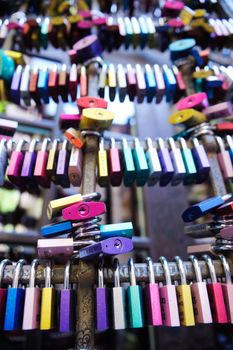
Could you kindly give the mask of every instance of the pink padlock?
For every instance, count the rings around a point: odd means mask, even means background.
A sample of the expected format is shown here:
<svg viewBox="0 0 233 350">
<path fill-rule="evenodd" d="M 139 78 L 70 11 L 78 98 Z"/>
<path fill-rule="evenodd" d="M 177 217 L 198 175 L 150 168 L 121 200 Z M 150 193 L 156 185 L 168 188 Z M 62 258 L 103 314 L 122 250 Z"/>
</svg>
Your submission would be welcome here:
<svg viewBox="0 0 233 350">
<path fill-rule="evenodd" d="M 82 220 L 80 221 L 85 220 L 104 214 L 106 211 L 106 206 L 104 202 L 81 202 L 67 207 L 62 210 L 62 215 L 64 220 L 78 220 L 76 221 Z"/>
<path fill-rule="evenodd" d="M 222 229 L 221 229 L 219 233 L 221 238 L 228 240 L 232 240 L 233 238 L 233 226 L 228 226 L 230 227 L 226 227 Z"/>
<path fill-rule="evenodd" d="M 168 23 L 169 27 L 176 28 L 183 28 L 184 26 L 184 25 L 183 21 L 179 18 L 173 18 L 169 20 L 168 19 Z"/>
<path fill-rule="evenodd" d="M 21 171 L 23 163 L 25 153 L 22 149 L 25 142 L 22 138 L 18 143 L 15 150 L 14 149 L 11 155 L 7 172 L 7 176 L 10 181 L 14 184 L 18 186 L 22 185 L 23 182 L 21 178 Z"/>
<path fill-rule="evenodd" d="M 226 307 L 228 321 L 229 323 L 233 323 L 233 286 L 231 278 L 231 273 L 229 265 L 224 255 L 219 255 L 219 257 L 221 260 L 223 267 L 225 275 L 225 283 L 222 283 L 222 288 L 224 296 L 224 299 Z"/>
<path fill-rule="evenodd" d="M 199 92 L 201 93 L 197 93 L 193 94 L 181 99 L 176 105 L 176 106 L 178 110 L 182 110 L 192 108 L 199 110 L 201 110 L 208 107 L 208 100 L 207 96 L 205 92 Z"/>
<path fill-rule="evenodd" d="M 208 283 L 207 286 L 210 304 L 212 312 L 213 321 L 217 323 L 227 323 L 228 321 L 226 307 L 225 305 L 223 291 L 221 283 L 217 282 L 217 278 L 215 269 L 211 258 L 207 255 L 203 255 L 203 257 L 207 264 L 210 274 L 211 279 L 211 283 Z"/>
<path fill-rule="evenodd" d="M 216 119 L 219 118 L 223 118 L 232 115 L 233 111 L 232 106 L 230 102 L 224 102 L 210 106 L 206 108 L 202 111 L 206 116 L 208 120 Z"/>
</svg>

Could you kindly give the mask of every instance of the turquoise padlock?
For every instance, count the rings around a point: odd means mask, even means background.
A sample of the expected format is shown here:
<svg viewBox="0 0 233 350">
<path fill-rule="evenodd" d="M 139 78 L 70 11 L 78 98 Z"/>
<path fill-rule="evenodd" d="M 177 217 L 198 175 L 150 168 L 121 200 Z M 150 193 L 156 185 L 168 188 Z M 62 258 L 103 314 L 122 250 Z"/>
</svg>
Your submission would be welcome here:
<svg viewBox="0 0 233 350">
<path fill-rule="evenodd" d="M 149 169 L 145 153 L 143 148 L 140 144 L 140 142 L 138 138 L 135 138 L 134 143 L 135 148 L 134 148 L 133 152 L 133 156 L 135 165 L 136 173 L 136 185 L 139 186 L 144 186 L 147 181 L 149 177 Z"/>
<path fill-rule="evenodd" d="M 0 78 L 4 80 L 9 81 L 12 79 L 14 72 L 15 68 L 15 64 L 13 59 L 5 54 L 3 50 L 0 50 Z"/>
<path fill-rule="evenodd" d="M 196 43 L 195 39 L 191 38 L 186 38 L 188 39 L 183 39 L 172 42 L 169 46 L 169 49 L 172 62 L 173 61 L 180 58 L 187 57 L 196 44 Z"/>
<path fill-rule="evenodd" d="M 135 268 L 133 258 L 130 258 L 128 263 L 130 279 L 130 285 L 127 289 L 128 308 L 129 318 L 129 327 L 132 328 L 140 328 L 144 326 L 144 321 L 143 304 L 142 291 L 142 287 L 136 284 Z"/>
</svg>

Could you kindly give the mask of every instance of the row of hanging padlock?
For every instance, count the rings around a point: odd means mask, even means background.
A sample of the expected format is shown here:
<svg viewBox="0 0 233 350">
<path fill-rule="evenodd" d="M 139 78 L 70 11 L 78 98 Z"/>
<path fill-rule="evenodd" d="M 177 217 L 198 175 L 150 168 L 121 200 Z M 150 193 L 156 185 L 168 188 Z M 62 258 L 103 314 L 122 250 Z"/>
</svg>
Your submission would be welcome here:
<svg viewBox="0 0 233 350">
<path fill-rule="evenodd" d="M 233 230 L 232 209 L 233 205 L 232 198 L 232 194 L 228 194 L 224 196 L 213 197 L 193 205 L 184 211 L 182 217 L 184 222 L 191 222 L 204 217 L 208 214 L 208 218 L 213 220 L 202 223 L 186 225 L 184 228 L 184 233 L 193 238 L 206 238 L 211 237 L 215 238 L 215 243 L 201 244 L 188 247 L 188 252 L 198 254 L 196 253 L 210 252 L 214 254 L 226 251 L 233 251 Z"/>
<path fill-rule="evenodd" d="M 104 202 L 92 201 L 92 199 L 96 200 L 100 199 L 99 193 L 92 193 L 84 196 L 80 194 L 62 198 L 51 201 L 48 208 L 48 216 L 62 216 L 64 221 L 42 227 L 41 232 L 42 236 L 48 239 L 39 239 L 37 245 L 39 258 L 67 259 L 73 256 L 82 260 L 93 259 L 101 254 L 106 255 L 114 255 L 123 254 L 129 252 L 133 249 L 132 237 L 133 233 L 133 227 L 131 222 L 106 225 L 100 225 L 101 218 L 99 216 L 106 212 L 106 208 Z M 66 235 L 66 238 L 53 238 L 60 236 Z"/>
<path fill-rule="evenodd" d="M 126 287 L 121 286 L 119 263 L 117 259 L 114 260 L 113 273 L 113 287 L 109 288 L 104 285 L 103 263 L 101 259 L 98 269 L 98 279 L 96 289 L 96 331 L 104 331 L 111 327 L 115 329 L 140 328 L 147 325 L 176 327 L 183 326 L 192 326 L 196 324 L 221 323 L 233 323 L 233 310 L 232 305 L 233 291 L 230 268 L 226 259 L 223 255 L 219 256 L 223 265 L 224 275 L 221 282 L 218 281 L 213 262 L 207 254 L 203 256 L 208 268 L 211 280 L 203 281 L 198 261 L 195 256 L 190 256 L 195 276 L 192 282 L 188 285 L 184 264 L 178 256 L 174 258 L 179 275 L 177 283 L 172 283 L 169 266 L 165 256 L 159 259 L 164 272 L 164 284 L 157 283 L 152 260 L 148 257 L 146 261 L 149 280 L 144 286 L 137 284 L 136 269 L 132 257 L 128 264 L 130 284 Z M 75 287 L 70 284 L 71 262 L 67 261 L 65 268 L 63 289 L 58 290 L 51 285 L 52 273 L 50 262 L 45 266 L 45 285 L 41 288 L 36 286 L 36 272 L 40 261 L 35 259 L 31 265 L 29 284 L 26 288 L 19 284 L 20 277 L 25 261 L 20 259 L 14 268 L 13 283 L 11 288 L 6 288 L 2 282 L 5 268 L 12 263 L 8 260 L 3 260 L 0 264 L 0 328 L 6 331 L 39 329 L 44 330 L 57 329 L 61 332 L 69 332 L 74 330 L 75 320 Z M 111 317 L 109 312 L 112 308 Z"/>
<path fill-rule="evenodd" d="M 127 95 L 130 101 L 135 101 L 141 103 L 146 100 L 149 103 L 153 102 L 160 103 L 165 95 L 166 102 L 177 102 L 181 97 L 186 96 L 187 90 L 182 72 L 174 64 L 171 68 L 164 64 L 161 68 L 156 63 L 153 67 L 147 63 L 144 67 L 137 63 L 135 67 L 128 63 L 125 68 L 121 63 L 116 67 L 112 64 L 104 64 L 99 73 L 97 88 L 96 94 L 103 98 L 108 96 L 110 101 L 114 101 L 118 94 L 119 102 L 124 102 Z M 33 100 L 36 104 L 47 104 L 52 100 L 57 103 L 61 100 L 64 102 L 73 102 L 79 97 L 88 96 L 89 79 L 93 78 L 89 75 L 85 66 L 79 66 L 72 64 L 70 68 L 63 64 L 59 70 L 56 64 L 51 70 L 46 67 L 42 69 L 36 67 L 32 69 L 27 64 L 24 68 L 19 64 L 10 78 L 10 85 L 9 89 L 6 87 L 7 98 L 15 103 L 30 106 Z M 214 101 L 222 100 L 225 96 L 232 82 L 232 77 L 231 68 L 213 66 L 212 68 L 206 67 L 202 69 L 197 68 L 193 73 L 193 81 L 194 89 L 198 92 L 206 92 L 209 100 Z"/>
</svg>

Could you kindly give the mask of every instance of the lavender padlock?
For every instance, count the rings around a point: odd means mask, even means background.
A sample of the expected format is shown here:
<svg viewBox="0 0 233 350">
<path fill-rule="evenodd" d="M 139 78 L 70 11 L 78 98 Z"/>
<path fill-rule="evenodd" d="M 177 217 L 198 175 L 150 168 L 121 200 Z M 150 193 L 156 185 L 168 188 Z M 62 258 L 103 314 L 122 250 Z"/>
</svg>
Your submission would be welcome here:
<svg viewBox="0 0 233 350">
<path fill-rule="evenodd" d="M 96 289 L 96 329 L 99 331 L 103 331 L 108 329 L 109 327 L 109 312 L 108 308 L 109 302 L 109 289 L 104 287 L 103 266 L 103 259 L 101 258 L 99 263 L 98 270 L 98 286 Z"/>
<path fill-rule="evenodd" d="M 75 315 L 74 317 L 75 305 L 75 290 L 70 288 L 70 275 L 71 263 L 72 262 L 68 261 L 65 267 L 64 280 L 64 284 L 63 288 L 60 293 L 60 298 L 59 319 L 59 331 L 62 332 L 69 332 L 73 330 L 74 328 L 74 321 Z"/>
<path fill-rule="evenodd" d="M 158 154 L 161 165 L 162 171 L 162 173 L 160 177 L 160 186 L 163 187 L 167 185 L 172 180 L 174 173 L 175 170 L 174 169 L 170 155 L 168 148 L 165 147 L 165 143 L 163 139 L 160 136 L 158 139 L 158 147 L 159 145 Z"/>
</svg>

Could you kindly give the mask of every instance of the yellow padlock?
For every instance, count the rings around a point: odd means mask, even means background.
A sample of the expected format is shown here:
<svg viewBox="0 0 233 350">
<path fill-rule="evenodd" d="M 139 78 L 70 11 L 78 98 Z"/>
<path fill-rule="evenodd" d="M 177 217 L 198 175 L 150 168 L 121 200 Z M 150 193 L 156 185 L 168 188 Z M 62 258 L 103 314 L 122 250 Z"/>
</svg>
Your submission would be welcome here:
<svg viewBox="0 0 233 350">
<path fill-rule="evenodd" d="M 194 16 L 195 12 L 191 9 L 189 7 L 185 6 L 181 12 L 179 16 L 181 20 L 182 20 L 185 25 L 189 25 L 191 22 Z"/>
<path fill-rule="evenodd" d="M 80 15 L 76 14 L 74 15 L 72 15 L 68 16 L 68 19 L 69 23 L 74 24 L 82 20 L 82 17 Z"/>
<path fill-rule="evenodd" d="M 191 27 L 202 27 L 205 21 L 204 18 L 196 18 L 198 19 L 194 19 L 191 23 L 191 25 L 190 23 Z"/>
<path fill-rule="evenodd" d="M 114 113 L 108 110 L 101 108 L 87 108 L 82 110 L 82 118 L 79 126 L 80 130 L 85 130 L 102 131 L 110 127 L 113 121 L 114 117 Z"/>
<path fill-rule="evenodd" d="M 57 17 L 52 17 L 51 20 L 51 24 L 55 26 L 61 26 L 64 22 L 64 18 L 61 16 L 55 16 Z"/>
<path fill-rule="evenodd" d="M 190 285 L 187 284 L 187 281 L 183 262 L 179 256 L 174 257 L 178 269 L 181 281 L 181 284 L 176 286 L 176 290 L 178 305 L 180 320 L 180 324 L 184 326 L 194 326 L 195 324 L 193 305 Z"/>
<path fill-rule="evenodd" d="M 41 308 L 40 329 L 43 330 L 49 330 L 53 328 L 54 328 L 54 323 L 55 303 L 55 289 L 52 287 L 51 282 L 51 268 L 50 264 L 48 264 L 45 269 L 45 286 L 42 290 L 41 301 Z"/>
<path fill-rule="evenodd" d="M 6 101 L 5 86 L 4 80 L 2 79 L 0 79 L 0 100 L 1 102 Z"/>
<path fill-rule="evenodd" d="M 194 18 L 201 18 L 205 16 L 206 14 L 206 10 L 204 9 L 196 9 L 194 13 Z"/>
<path fill-rule="evenodd" d="M 204 69 L 198 69 L 200 70 L 196 70 L 192 75 L 193 78 L 196 79 L 204 79 L 208 77 L 213 75 L 214 74 L 212 70 L 210 69 L 206 70 Z"/>
<path fill-rule="evenodd" d="M 104 140 L 102 137 L 99 144 L 98 159 L 98 182 L 100 186 L 107 186 L 108 180 L 108 167 L 107 156 L 107 152 L 104 148 Z"/>
<path fill-rule="evenodd" d="M 24 66 L 25 64 L 24 55 L 20 52 L 15 51 L 11 50 L 6 50 L 4 51 L 6 55 L 12 58 L 16 64 L 17 65 L 22 65 Z"/>
<path fill-rule="evenodd" d="M 202 123 L 206 121 L 207 120 L 206 115 L 194 109 L 185 109 L 180 111 L 179 111 L 172 114 L 169 118 L 169 123 L 172 124 L 184 124 L 188 127 L 194 126 Z"/>
</svg>

